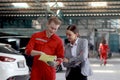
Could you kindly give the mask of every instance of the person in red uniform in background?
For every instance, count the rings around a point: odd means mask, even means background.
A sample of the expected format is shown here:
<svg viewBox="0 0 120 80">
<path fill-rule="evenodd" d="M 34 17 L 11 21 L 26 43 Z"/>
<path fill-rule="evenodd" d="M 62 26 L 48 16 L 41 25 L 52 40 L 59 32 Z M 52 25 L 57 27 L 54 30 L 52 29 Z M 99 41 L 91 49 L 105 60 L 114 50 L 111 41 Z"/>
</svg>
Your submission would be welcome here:
<svg viewBox="0 0 120 80">
<path fill-rule="evenodd" d="M 64 48 L 62 40 L 57 34 L 55 34 L 59 27 L 60 27 L 61 23 L 61 22 L 57 17 L 53 16 L 50 18 L 49 18 L 48 22 L 46 24 L 47 28 L 43 31 L 41 32 L 37 32 L 32 35 L 30 40 L 27 45 L 25 51 L 26 54 L 34 56 L 33 64 L 32 66 L 31 77 L 30 75 L 31 79 L 32 80 L 55 80 L 56 78 L 56 71 L 55 67 L 49 65 L 45 62 L 39 59 L 43 54 L 56 56 L 57 58 L 57 60 L 55 60 L 55 64 L 56 62 L 55 66 L 59 65 L 62 61 L 64 57 Z"/>
<path fill-rule="evenodd" d="M 99 50 L 101 63 L 100 65 L 104 64 L 105 66 L 107 62 L 108 51 L 109 53 L 109 47 L 107 43 L 106 45 L 106 40 L 103 38 L 99 46 Z"/>
</svg>

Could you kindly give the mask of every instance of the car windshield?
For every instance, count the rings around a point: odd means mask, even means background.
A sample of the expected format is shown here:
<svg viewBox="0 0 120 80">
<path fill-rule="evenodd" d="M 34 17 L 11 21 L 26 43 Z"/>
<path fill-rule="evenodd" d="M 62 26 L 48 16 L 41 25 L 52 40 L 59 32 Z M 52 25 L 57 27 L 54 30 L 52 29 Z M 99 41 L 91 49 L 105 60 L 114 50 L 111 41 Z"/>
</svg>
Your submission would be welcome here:
<svg viewBox="0 0 120 80">
<path fill-rule="evenodd" d="M 9 46 L 0 46 L 0 52 L 10 54 L 18 54 L 18 50 L 17 52 L 16 50 Z"/>
</svg>

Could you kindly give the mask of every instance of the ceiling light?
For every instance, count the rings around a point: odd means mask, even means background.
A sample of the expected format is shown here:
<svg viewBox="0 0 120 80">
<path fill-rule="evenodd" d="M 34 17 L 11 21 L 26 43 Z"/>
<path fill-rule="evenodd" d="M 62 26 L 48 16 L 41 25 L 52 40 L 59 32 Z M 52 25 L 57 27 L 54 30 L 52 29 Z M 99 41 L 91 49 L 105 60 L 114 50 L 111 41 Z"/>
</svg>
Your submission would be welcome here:
<svg viewBox="0 0 120 80">
<path fill-rule="evenodd" d="M 90 2 L 89 5 L 93 7 L 106 7 L 107 6 L 107 2 Z"/>
<path fill-rule="evenodd" d="M 48 7 L 64 7 L 63 3 L 61 2 L 48 2 L 45 4 L 50 6 Z"/>
<path fill-rule="evenodd" d="M 56 14 L 58 15 L 60 12 L 60 10 L 57 10 Z"/>
<path fill-rule="evenodd" d="M 12 3 L 12 5 L 16 8 L 28 8 L 30 6 L 26 3 Z"/>
</svg>

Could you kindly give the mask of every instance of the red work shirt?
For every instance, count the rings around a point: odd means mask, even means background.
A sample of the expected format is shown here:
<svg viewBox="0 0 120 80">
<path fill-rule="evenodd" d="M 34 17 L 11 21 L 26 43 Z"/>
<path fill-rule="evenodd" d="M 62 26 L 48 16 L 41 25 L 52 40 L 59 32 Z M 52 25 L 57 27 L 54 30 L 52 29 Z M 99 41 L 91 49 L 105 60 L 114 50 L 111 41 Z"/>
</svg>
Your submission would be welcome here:
<svg viewBox="0 0 120 80">
<path fill-rule="evenodd" d="M 100 44 L 99 49 L 99 50 L 101 53 L 105 53 L 106 54 L 108 52 L 109 48 L 107 44 Z"/>
<path fill-rule="evenodd" d="M 63 43 L 61 38 L 55 34 L 53 34 L 50 38 L 46 37 L 46 31 L 41 31 L 43 32 L 38 32 L 32 35 L 32 36 L 27 46 L 26 45 L 26 49 L 25 49 L 27 54 L 30 55 L 31 51 L 34 50 L 45 52 L 47 54 L 52 55 L 56 55 L 58 59 L 59 62 L 61 62 L 61 59 L 59 59 L 64 57 L 64 50 Z M 38 55 L 33 57 L 35 58 L 34 59 L 32 69 L 31 76 L 31 80 L 55 80 L 55 75 L 56 71 L 55 73 L 55 68 L 54 68 L 39 60 L 37 59 L 41 56 Z"/>
</svg>

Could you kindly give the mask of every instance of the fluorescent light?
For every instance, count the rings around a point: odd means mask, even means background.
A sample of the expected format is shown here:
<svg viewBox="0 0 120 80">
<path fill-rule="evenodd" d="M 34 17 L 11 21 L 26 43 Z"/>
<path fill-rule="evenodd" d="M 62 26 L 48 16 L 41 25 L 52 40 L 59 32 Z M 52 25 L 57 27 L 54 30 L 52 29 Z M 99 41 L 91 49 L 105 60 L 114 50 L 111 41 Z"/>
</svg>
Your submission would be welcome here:
<svg viewBox="0 0 120 80">
<path fill-rule="evenodd" d="M 98 73 L 116 73 L 116 71 L 112 70 L 93 70 L 93 72 Z"/>
<path fill-rule="evenodd" d="M 61 10 L 57 10 L 56 14 L 59 15 L 60 11 Z"/>
<path fill-rule="evenodd" d="M 8 42 L 16 41 L 16 39 L 8 39 Z"/>
<path fill-rule="evenodd" d="M 103 7 L 107 6 L 107 2 L 90 2 L 90 6 L 95 7 Z"/>
<path fill-rule="evenodd" d="M 12 3 L 12 5 L 16 8 L 28 8 L 30 6 L 26 3 Z"/>
<path fill-rule="evenodd" d="M 94 64 L 90 65 L 93 67 L 100 67 L 100 64 Z M 105 65 L 107 66 L 112 67 L 115 65 L 109 64 Z"/>
<path fill-rule="evenodd" d="M 64 7 L 63 3 L 61 2 L 47 2 L 46 5 L 49 5 L 51 7 Z"/>
</svg>

